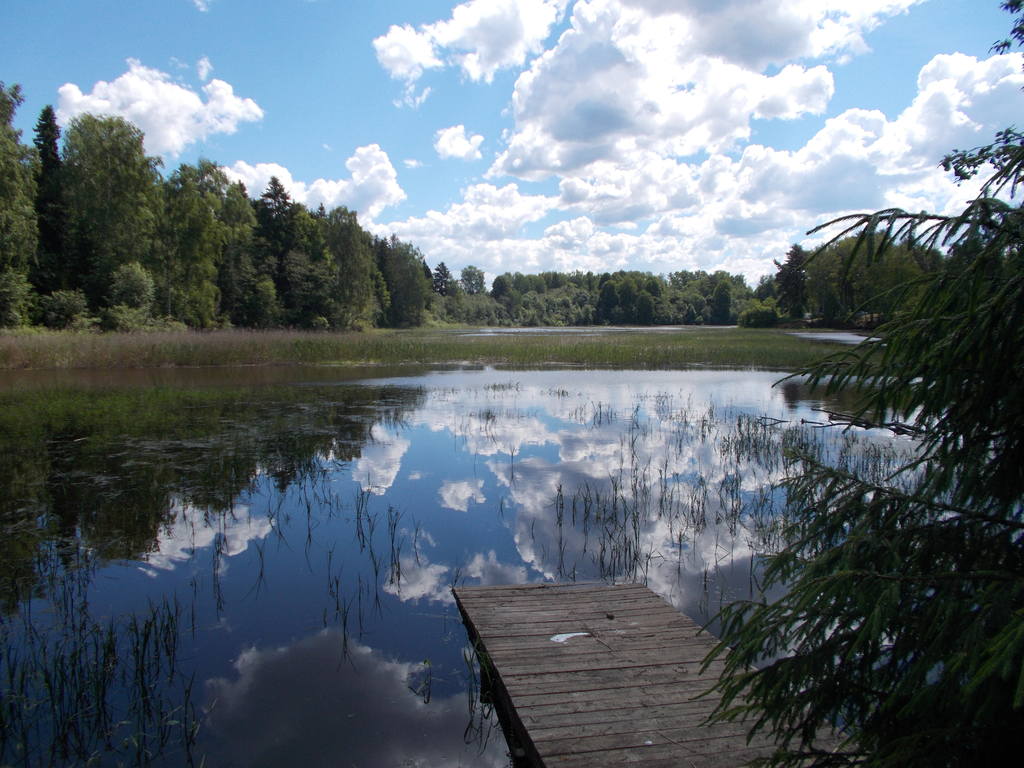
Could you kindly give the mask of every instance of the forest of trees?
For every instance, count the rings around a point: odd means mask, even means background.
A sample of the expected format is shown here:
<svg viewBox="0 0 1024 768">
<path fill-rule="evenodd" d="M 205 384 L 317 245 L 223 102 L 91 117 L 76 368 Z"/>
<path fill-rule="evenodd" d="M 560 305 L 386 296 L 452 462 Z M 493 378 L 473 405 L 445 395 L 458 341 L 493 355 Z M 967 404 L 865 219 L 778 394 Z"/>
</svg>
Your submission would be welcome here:
<svg viewBox="0 0 1024 768">
<path fill-rule="evenodd" d="M 435 268 L 431 311 L 438 320 L 466 324 L 531 326 L 562 326 L 616 324 L 638 325 L 727 324 L 736 322 L 737 314 L 753 295 L 742 276 L 719 271 L 713 273 L 680 271 L 661 276 L 635 271 L 595 274 L 591 272 L 545 272 L 537 274 L 503 273 L 494 279 L 489 293 L 483 289 L 483 274 L 473 266 L 463 269 L 458 280 L 442 277 L 450 274 L 443 262 Z"/>
<path fill-rule="evenodd" d="M 749 326 L 769 326 L 788 320 L 806 318 L 820 326 L 873 328 L 893 317 L 898 310 L 907 308 L 915 296 L 907 287 L 924 276 L 935 272 L 942 264 L 942 255 L 934 249 L 910 247 L 906 244 L 895 244 L 886 250 L 881 258 L 869 265 L 853 257 L 858 240 L 850 236 L 830 244 L 813 254 L 796 245 L 791 246 L 783 262 L 776 261 L 777 273 L 763 278 L 753 292 L 754 298 L 738 316 L 739 324 Z"/>
<path fill-rule="evenodd" d="M 218 165 L 206 160 L 181 165 L 164 179 L 160 161 L 145 154 L 142 131 L 120 117 L 76 116 L 62 133 L 52 107 L 43 108 L 36 125 L 34 147 L 24 146 L 12 118 L 21 100 L 20 88 L 0 86 L 0 327 L 36 324 L 57 328 L 144 329 L 158 327 L 244 327 L 359 328 L 372 325 L 409 326 L 422 323 L 431 294 L 422 254 L 408 242 L 374 237 L 360 226 L 354 213 L 343 208 L 310 210 L 293 200 L 276 177 L 255 201 L 240 183 L 231 183 Z"/>
<path fill-rule="evenodd" d="M 483 271 L 471 264 L 455 276 L 441 260 L 432 270 L 415 245 L 369 234 L 347 208 L 311 210 L 292 199 L 276 177 L 256 200 L 209 159 L 182 165 L 164 177 L 159 159 L 145 155 L 143 133 L 123 118 L 83 114 L 60 130 L 53 107 L 44 107 L 35 126 L 33 146 L 24 145 L 12 119 L 22 99 L 19 87 L 0 84 L 0 327 L 38 325 L 58 329 L 138 330 L 151 328 L 280 327 L 323 329 L 418 326 L 426 323 L 528 326 L 730 324 L 765 326 L 812 317 L 827 325 L 874 325 L 896 310 L 897 299 L 891 288 L 934 268 L 938 260 L 898 248 L 871 270 L 846 268 L 853 240 L 839 242 L 812 258 L 797 245 L 753 291 L 739 274 L 679 271 L 659 276 L 644 272 L 500 274 L 488 289 Z"/>
</svg>

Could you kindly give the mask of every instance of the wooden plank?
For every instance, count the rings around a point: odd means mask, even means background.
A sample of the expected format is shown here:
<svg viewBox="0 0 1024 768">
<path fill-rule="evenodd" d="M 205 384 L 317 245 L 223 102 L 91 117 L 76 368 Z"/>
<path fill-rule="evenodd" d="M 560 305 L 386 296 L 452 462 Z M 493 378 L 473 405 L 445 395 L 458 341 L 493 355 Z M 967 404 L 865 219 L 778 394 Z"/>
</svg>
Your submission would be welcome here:
<svg viewBox="0 0 1024 768">
<path fill-rule="evenodd" d="M 501 721 L 514 751 L 522 751 L 526 765 L 572 768 L 630 764 L 687 766 L 695 768 L 739 765 L 771 750 L 763 740 L 748 745 L 743 725 L 705 723 L 718 700 L 707 692 L 722 670 L 721 660 L 702 672 L 702 661 L 717 641 L 643 585 L 566 584 L 455 588 L 454 593 L 469 633 L 481 656 Z"/>
<path fill-rule="evenodd" d="M 632 610 L 618 610 L 613 614 L 581 612 L 570 608 L 549 616 L 537 615 L 537 611 L 518 611 L 514 613 L 497 613 L 489 611 L 473 611 L 478 620 L 489 626 L 493 634 L 542 634 L 552 627 L 575 625 L 599 631 L 634 630 L 645 628 L 672 628 L 688 632 L 697 637 L 701 629 L 677 613 L 669 611 L 639 607 Z"/>
<path fill-rule="evenodd" d="M 685 671 L 690 675 L 698 673 L 700 660 L 695 658 L 694 650 L 691 646 L 682 648 L 648 649 L 638 650 L 634 652 L 576 655 L 541 660 L 531 664 L 529 657 L 518 654 L 511 656 L 500 654 L 490 656 L 493 663 L 500 663 L 504 679 L 509 679 L 518 676 L 532 676 L 551 673 L 570 673 L 590 671 L 598 669 L 609 669 L 618 670 L 666 665 L 671 664 L 689 666 Z"/>
<path fill-rule="evenodd" d="M 597 742 L 596 737 L 621 737 L 629 743 L 643 745 L 650 738 L 649 734 L 661 734 L 667 739 L 671 733 L 676 740 L 693 740 L 705 738 L 708 730 L 702 725 L 704 717 L 697 717 L 697 713 L 690 710 L 667 710 L 668 714 L 661 714 L 653 717 L 644 715 L 641 710 L 631 710 L 631 716 L 614 717 L 602 722 L 569 722 L 554 725 L 550 719 L 541 724 L 530 727 L 530 735 L 536 743 L 544 745 L 542 750 L 553 753 L 565 751 L 580 752 L 592 749 Z M 735 725 L 725 729 L 719 729 L 715 732 L 724 735 L 745 734 L 745 728 Z M 557 745 L 570 742 L 587 742 L 569 750 L 558 749 Z M 573 736 L 567 737 L 567 726 L 571 726 Z M 687 719 L 679 720 L 679 714 L 685 715 Z"/>
<path fill-rule="evenodd" d="M 670 666 L 665 668 L 647 668 L 639 670 L 630 669 L 624 674 L 616 674 L 612 671 L 581 673 L 532 682 L 521 678 L 503 682 L 511 695 L 555 693 L 573 694 L 578 692 L 595 691 L 603 691 L 610 695 L 617 695 L 624 690 L 631 690 L 645 684 L 658 683 L 670 679 L 683 690 L 695 696 L 700 694 L 712 685 L 717 678 L 710 674 L 689 679 L 677 678 L 675 668 Z"/>
<path fill-rule="evenodd" d="M 595 702 L 578 710 L 572 711 L 559 705 L 546 705 L 518 708 L 523 724 L 531 727 L 531 734 L 535 728 L 542 728 L 624 722 L 628 720 L 647 719 L 654 723 L 670 719 L 674 721 L 701 722 L 712 710 L 715 704 L 705 699 L 689 699 L 683 698 L 672 702 L 666 701 L 656 705 L 637 702 L 626 702 L 624 706 L 615 706 L 607 702 Z"/>
<path fill-rule="evenodd" d="M 542 758 L 552 755 L 594 753 L 632 749 L 642 751 L 654 746 L 677 747 L 682 754 L 699 754 L 717 751 L 737 740 L 744 741 L 746 730 L 742 726 L 730 724 L 716 729 L 714 736 L 710 735 L 707 728 L 698 726 L 660 729 L 628 730 L 621 732 L 601 733 L 596 729 L 574 736 L 564 736 L 566 729 L 561 730 L 563 737 L 546 736 L 534 739 Z"/>
<path fill-rule="evenodd" d="M 609 592 L 606 588 L 599 585 L 579 585 L 560 590 L 549 589 L 541 593 L 524 593 L 520 591 L 506 591 L 500 590 L 490 594 L 475 594 L 462 592 L 465 596 L 464 603 L 478 602 L 491 607 L 512 608 L 524 608 L 530 605 L 542 607 L 551 607 L 555 599 L 560 606 L 571 606 L 582 608 L 615 604 L 626 606 L 630 601 L 649 602 L 649 596 L 642 590 L 631 587 L 618 589 Z"/>
<path fill-rule="evenodd" d="M 550 635 L 560 631 L 583 631 L 592 636 L 631 638 L 646 633 L 658 635 L 665 634 L 693 637 L 702 637 L 705 645 L 716 642 L 711 637 L 686 621 L 673 618 L 667 614 L 652 614 L 644 617 L 630 618 L 621 621 L 597 620 L 577 617 L 570 613 L 557 620 L 547 621 L 539 621 L 535 624 L 524 625 L 523 621 L 532 622 L 530 617 L 512 621 L 494 620 L 482 615 L 481 621 L 491 629 L 491 636 L 525 637 Z"/>
<path fill-rule="evenodd" d="M 572 628 L 585 628 L 589 631 L 616 634 L 634 634 L 645 630 L 658 632 L 671 631 L 696 637 L 702 636 L 714 643 L 713 639 L 690 620 L 671 609 L 638 607 L 635 612 L 610 613 L 606 615 L 582 614 L 568 608 L 551 617 L 537 617 L 528 612 L 520 612 L 511 616 L 497 615 L 494 611 L 474 610 L 472 605 L 467 607 L 477 621 L 489 627 L 489 636 L 519 636 L 542 635 L 557 627 Z"/>
<path fill-rule="evenodd" d="M 606 750 L 600 753 L 565 754 L 549 756 L 545 761 L 546 768 L 603 768 L 607 766 L 642 765 L 646 768 L 732 768 L 743 765 L 755 758 L 764 756 L 766 750 L 759 748 L 734 747 L 731 743 L 726 747 L 720 747 L 718 751 L 704 752 L 691 751 L 688 747 L 671 744 L 654 745 L 639 749 Z"/>
<path fill-rule="evenodd" d="M 650 684 L 630 689 L 620 690 L 614 700 L 626 706 L 642 705 L 644 701 L 649 701 L 654 705 L 698 700 L 706 689 L 703 684 L 699 686 L 685 686 L 676 681 L 669 681 L 657 684 Z M 539 694 L 517 694 L 516 701 L 519 708 L 524 709 L 540 706 L 562 706 L 568 711 L 582 711 L 586 709 L 606 708 L 611 701 L 605 691 L 601 690 L 561 692 Z"/>
</svg>

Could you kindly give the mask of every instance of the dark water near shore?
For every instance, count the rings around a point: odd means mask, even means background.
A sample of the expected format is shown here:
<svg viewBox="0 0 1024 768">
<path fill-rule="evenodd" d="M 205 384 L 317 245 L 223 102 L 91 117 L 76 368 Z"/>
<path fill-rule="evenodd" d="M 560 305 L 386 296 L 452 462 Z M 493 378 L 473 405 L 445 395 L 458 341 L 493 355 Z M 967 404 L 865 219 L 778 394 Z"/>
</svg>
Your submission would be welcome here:
<svg viewBox="0 0 1024 768">
<path fill-rule="evenodd" d="M 493 714 L 476 699 L 475 666 L 450 590 L 452 585 L 581 580 L 641 581 L 711 629 L 721 604 L 754 594 L 758 556 L 777 546 L 788 450 L 811 450 L 837 463 L 886 465 L 907 444 L 883 434 L 820 428 L 822 401 L 796 382 L 771 387 L 783 374 L 763 371 L 457 370 L 427 372 L 281 368 L 120 373 L 4 376 L 0 514 L 5 527 L 0 572 L 4 736 L 0 764 L 137 763 L 231 765 L 506 765 L 507 753 Z"/>
</svg>

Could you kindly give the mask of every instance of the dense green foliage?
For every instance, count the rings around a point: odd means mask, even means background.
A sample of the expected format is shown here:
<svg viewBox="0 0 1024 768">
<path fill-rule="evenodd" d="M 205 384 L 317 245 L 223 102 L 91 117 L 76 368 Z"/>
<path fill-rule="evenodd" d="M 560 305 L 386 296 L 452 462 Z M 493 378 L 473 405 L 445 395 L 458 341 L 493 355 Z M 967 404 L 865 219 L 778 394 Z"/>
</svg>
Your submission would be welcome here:
<svg viewBox="0 0 1024 768">
<path fill-rule="evenodd" d="M 52 106 L 44 108 L 36 125 L 34 147 L 25 146 L 11 122 L 21 99 L 20 88 L 0 86 L 0 327 L 40 324 L 55 328 L 133 330 L 189 327 L 201 329 L 230 326 L 352 329 L 377 324 L 411 325 L 422 324 L 430 293 L 422 255 L 410 244 L 372 237 L 345 208 L 312 211 L 293 201 L 276 177 L 258 199 L 250 200 L 244 187 L 230 183 L 221 168 L 207 160 L 183 164 L 162 178 L 160 161 L 145 154 L 142 131 L 121 118 L 84 114 L 72 120 L 61 135 Z"/>
<path fill-rule="evenodd" d="M 32 170 L 32 152 L 20 143 L 20 132 L 15 130 L 12 124 L 15 111 L 22 101 L 20 88 L 16 85 L 8 88 L 0 80 L 0 275 L 10 271 L 24 272 L 36 247 L 37 233 L 34 212 L 35 180 Z"/>
<path fill-rule="evenodd" d="M 781 318 L 775 299 L 769 298 L 763 301 L 755 298 L 748 305 L 738 318 L 739 325 L 745 327 L 771 327 L 777 325 Z"/>
<path fill-rule="evenodd" d="M 439 320 L 456 323 L 525 326 L 653 325 L 732 324 L 745 307 L 753 294 L 742 277 L 724 272 L 681 271 L 662 276 L 636 271 L 623 271 L 602 274 L 545 272 L 537 274 L 505 273 L 495 277 L 489 295 L 483 291 L 483 272 L 471 266 L 464 269 L 458 282 L 445 284 L 443 294 L 435 275 L 432 311 Z"/>
<path fill-rule="evenodd" d="M 857 425 L 885 425 L 915 436 L 919 456 L 889 476 L 875 476 L 862 469 L 844 469 L 793 453 L 784 547 L 767 561 L 762 587 L 786 594 L 775 601 L 737 603 L 724 610 L 721 652 L 732 646 L 719 687 L 726 697 L 718 717 L 753 716 L 753 728 L 773 731 L 781 741 L 774 765 L 797 765 L 810 756 L 820 765 L 927 766 L 995 765 L 1024 749 L 1024 257 L 1024 210 L 1004 200 L 1024 181 L 1024 135 L 1005 130 L 989 147 L 950 155 L 943 165 L 966 179 L 988 164 L 995 169 L 978 198 L 956 217 L 891 210 L 839 220 L 854 241 L 838 241 L 837 248 L 856 271 L 907 270 L 911 279 L 896 296 L 905 309 L 880 327 L 878 336 L 807 369 L 812 381 L 860 394 L 860 405 L 846 420 Z M 951 253 L 935 272 L 913 273 L 904 257 L 909 253 L 929 253 L 942 247 Z M 838 733 L 838 749 L 818 740 L 834 728 Z M 1021 3 L 1008 3 L 1020 20 Z M 1018 23 L 1013 37 L 1024 38 Z"/>
<path fill-rule="evenodd" d="M 80 269 L 71 276 L 78 283 L 68 287 L 84 289 L 94 307 L 104 306 L 109 300 L 107 293 L 113 274 L 121 265 L 132 262 L 144 263 L 150 258 L 156 246 L 158 161 L 144 155 L 142 132 L 124 120 L 83 115 L 73 120 L 65 133 L 63 155 L 63 179 L 68 209 L 69 240 L 76 255 L 76 261 Z"/>
<path fill-rule="evenodd" d="M 797 320 L 808 318 L 815 324 L 831 327 L 851 327 L 874 328 L 911 306 L 917 295 L 906 286 L 941 267 L 943 257 L 937 248 L 908 243 L 892 243 L 870 264 L 853 257 L 859 241 L 855 236 L 833 240 L 811 255 L 797 245 L 791 247 L 784 262 L 776 261 L 777 273 L 763 280 L 754 292 L 755 298 L 761 301 L 760 310 L 776 309 L 776 317 L 760 314 L 748 318 L 747 325 L 771 325 L 780 319 Z"/>
</svg>

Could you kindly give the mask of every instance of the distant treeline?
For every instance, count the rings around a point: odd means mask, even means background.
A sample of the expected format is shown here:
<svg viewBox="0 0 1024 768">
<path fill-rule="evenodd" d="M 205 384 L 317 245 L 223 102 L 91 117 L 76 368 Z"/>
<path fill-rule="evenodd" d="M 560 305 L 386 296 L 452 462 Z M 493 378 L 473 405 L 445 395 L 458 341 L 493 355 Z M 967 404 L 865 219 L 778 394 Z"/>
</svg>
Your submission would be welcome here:
<svg viewBox="0 0 1024 768">
<path fill-rule="evenodd" d="M 714 273 L 680 271 L 661 276 L 635 271 L 596 274 L 589 272 L 524 274 L 508 273 L 495 277 L 489 292 L 484 292 L 478 269 L 468 266 L 455 281 L 442 261 L 433 271 L 432 289 L 435 295 L 431 305 L 434 316 L 443 321 L 484 325 L 555 326 L 607 324 L 661 325 L 670 324 L 727 324 L 736 322 L 737 313 L 753 295 L 742 276 L 719 271 Z"/>
<path fill-rule="evenodd" d="M 41 325 L 53 328 L 127 330 L 176 327 L 214 327 L 344 329 L 415 326 L 433 322 L 494 325 L 721 324 L 771 325 L 786 317 L 802 318 L 807 312 L 839 325 L 859 310 L 871 314 L 891 312 L 899 299 L 864 301 L 927 266 L 909 257 L 892 257 L 880 273 L 850 274 L 842 268 L 842 246 L 804 266 L 806 255 L 796 245 L 777 272 L 752 290 L 738 274 L 679 271 L 662 276 L 642 272 L 501 274 L 488 290 L 482 270 L 468 265 L 456 278 L 441 261 L 432 270 L 415 245 L 367 233 L 347 208 L 311 210 L 292 199 L 276 177 L 256 200 L 211 161 L 183 164 L 164 179 L 159 159 L 145 155 L 142 131 L 122 118 L 84 115 L 74 118 L 62 134 L 51 106 L 41 110 L 32 146 L 23 145 L 12 118 L 22 100 L 19 87 L 0 84 L 0 326 Z"/>
<path fill-rule="evenodd" d="M 777 273 L 762 278 L 754 292 L 754 300 L 748 303 L 738 318 L 740 325 L 769 326 L 785 320 L 804 319 L 816 324 L 833 327 L 852 326 L 870 328 L 891 317 L 916 297 L 915 280 L 939 267 L 942 257 L 937 251 L 911 247 L 905 244 L 890 246 L 881 257 L 852 259 L 858 239 L 850 237 L 831 244 L 812 255 L 798 245 L 792 245 L 783 262 L 776 261 Z"/>
</svg>

